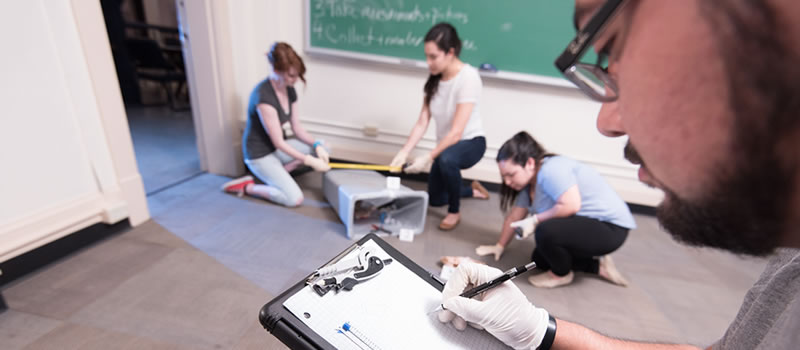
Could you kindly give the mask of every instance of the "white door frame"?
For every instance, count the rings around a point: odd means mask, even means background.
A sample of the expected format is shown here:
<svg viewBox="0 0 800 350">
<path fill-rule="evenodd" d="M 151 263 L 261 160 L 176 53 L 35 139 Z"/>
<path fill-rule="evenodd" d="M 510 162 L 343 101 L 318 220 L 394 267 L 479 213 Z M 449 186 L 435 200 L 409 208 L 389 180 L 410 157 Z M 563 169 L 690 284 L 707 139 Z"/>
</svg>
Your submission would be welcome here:
<svg viewBox="0 0 800 350">
<path fill-rule="evenodd" d="M 176 0 L 179 27 L 183 44 L 183 51 L 197 142 L 198 153 L 202 169 L 214 174 L 233 176 L 241 175 L 244 171 L 241 148 L 241 142 L 238 130 L 236 101 L 231 48 L 228 9 L 226 2 L 209 0 Z"/>
</svg>

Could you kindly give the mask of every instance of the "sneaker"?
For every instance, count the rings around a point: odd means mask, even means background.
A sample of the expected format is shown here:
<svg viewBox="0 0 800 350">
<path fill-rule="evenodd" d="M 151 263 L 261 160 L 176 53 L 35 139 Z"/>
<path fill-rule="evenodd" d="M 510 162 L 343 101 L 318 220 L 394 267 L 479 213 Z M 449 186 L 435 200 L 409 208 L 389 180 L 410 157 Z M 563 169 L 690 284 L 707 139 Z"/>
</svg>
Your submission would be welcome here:
<svg viewBox="0 0 800 350">
<path fill-rule="evenodd" d="M 222 190 L 225 192 L 235 194 L 239 197 L 242 197 L 245 193 L 246 186 L 250 184 L 254 184 L 254 180 L 253 177 L 248 175 L 248 176 L 241 177 L 230 181 L 222 185 Z"/>
<path fill-rule="evenodd" d="M 548 271 L 540 274 L 528 277 L 528 280 L 533 286 L 541 288 L 553 288 L 569 284 L 573 281 L 574 277 L 574 273 L 571 271 L 566 275 L 562 277 L 559 277 Z"/>
<path fill-rule="evenodd" d="M 598 275 L 612 283 L 622 286 L 627 286 L 629 282 L 627 281 L 617 269 L 610 255 L 606 255 L 599 258 L 599 264 Z"/>
</svg>

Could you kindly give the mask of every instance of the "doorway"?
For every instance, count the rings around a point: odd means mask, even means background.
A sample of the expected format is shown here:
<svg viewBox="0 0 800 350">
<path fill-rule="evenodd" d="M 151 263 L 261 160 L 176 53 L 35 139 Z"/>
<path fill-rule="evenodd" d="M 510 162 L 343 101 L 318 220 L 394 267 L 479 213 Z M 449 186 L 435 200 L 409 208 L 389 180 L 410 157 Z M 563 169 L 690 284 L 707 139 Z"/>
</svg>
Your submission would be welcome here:
<svg viewBox="0 0 800 350">
<path fill-rule="evenodd" d="M 151 195 L 203 173 L 203 168 L 198 151 L 194 116 L 191 107 L 189 85 L 178 24 L 178 16 L 175 2 L 160 0 L 100 0 L 126 110 L 137 162 L 147 195 Z"/>
</svg>

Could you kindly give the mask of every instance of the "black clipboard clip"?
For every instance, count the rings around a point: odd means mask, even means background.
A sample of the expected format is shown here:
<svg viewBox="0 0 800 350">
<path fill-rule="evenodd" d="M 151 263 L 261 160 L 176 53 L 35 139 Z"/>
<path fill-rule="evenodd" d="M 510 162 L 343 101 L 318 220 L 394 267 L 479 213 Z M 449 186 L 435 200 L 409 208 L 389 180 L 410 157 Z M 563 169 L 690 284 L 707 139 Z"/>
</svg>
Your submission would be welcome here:
<svg viewBox="0 0 800 350">
<path fill-rule="evenodd" d="M 313 289 L 319 296 L 323 296 L 331 290 L 335 290 L 337 292 L 341 290 L 350 291 L 356 285 L 377 276 L 383 269 L 385 265 L 391 263 L 393 259 L 382 259 L 373 255 L 367 259 L 367 265 L 353 270 L 343 275 L 324 278 L 313 284 Z"/>
</svg>

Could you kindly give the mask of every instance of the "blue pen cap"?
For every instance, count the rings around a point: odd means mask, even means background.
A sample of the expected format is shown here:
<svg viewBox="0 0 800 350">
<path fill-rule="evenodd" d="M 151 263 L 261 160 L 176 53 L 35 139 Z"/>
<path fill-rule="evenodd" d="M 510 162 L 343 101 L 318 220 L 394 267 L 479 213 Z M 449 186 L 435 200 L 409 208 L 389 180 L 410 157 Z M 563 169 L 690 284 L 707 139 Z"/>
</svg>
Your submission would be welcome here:
<svg viewBox="0 0 800 350">
<path fill-rule="evenodd" d="M 344 323 L 342 327 L 344 330 L 349 331 L 350 329 L 350 327 L 349 322 L 345 322 L 347 323 Z"/>
</svg>

